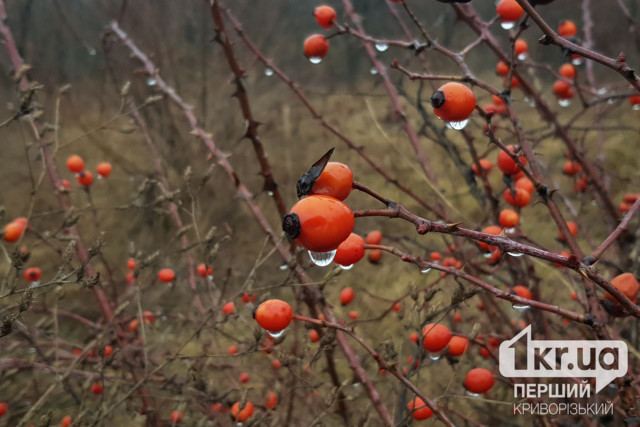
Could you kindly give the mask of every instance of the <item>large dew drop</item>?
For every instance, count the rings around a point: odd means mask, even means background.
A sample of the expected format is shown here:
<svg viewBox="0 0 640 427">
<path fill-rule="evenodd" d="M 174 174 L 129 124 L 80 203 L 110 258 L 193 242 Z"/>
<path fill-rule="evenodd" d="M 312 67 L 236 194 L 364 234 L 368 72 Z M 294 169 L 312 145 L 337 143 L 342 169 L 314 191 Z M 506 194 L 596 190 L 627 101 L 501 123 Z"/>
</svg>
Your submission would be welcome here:
<svg viewBox="0 0 640 427">
<path fill-rule="evenodd" d="M 346 270 L 350 270 L 352 269 L 354 265 L 352 264 L 347 266 L 339 265 L 341 269 Z"/>
<path fill-rule="evenodd" d="M 431 355 L 429 356 L 432 361 L 436 361 L 440 360 L 441 357 L 440 354 L 439 354 L 431 353 L 433 354 L 429 354 Z"/>
<path fill-rule="evenodd" d="M 559 99 L 558 101 L 558 105 L 561 107 L 565 108 L 567 107 L 571 104 L 571 100 L 569 99 Z"/>
<path fill-rule="evenodd" d="M 322 62 L 322 58 L 318 57 L 310 57 L 309 60 L 312 64 L 320 64 Z"/>
<path fill-rule="evenodd" d="M 377 75 L 378 73 L 377 69 L 374 67 L 373 66 L 370 70 L 370 74 L 373 75 Z"/>
<path fill-rule="evenodd" d="M 576 57 L 571 60 L 572 65 L 577 66 L 578 66 L 582 65 L 584 61 L 583 61 L 582 57 Z"/>
<path fill-rule="evenodd" d="M 501 27 L 505 30 L 509 30 L 515 27 L 516 22 L 512 21 L 504 21 L 506 22 L 501 22 Z"/>
<path fill-rule="evenodd" d="M 523 311 L 527 310 L 531 308 L 529 305 L 514 304 L 513 303 L 512 308 L 518 310 Z"/>
<path fill-rule="evenodd" d="M 146 84 L 149 86 L 155 86 L 157 83 L 156 79 L 151 77 L 150 77 L 146 80 Z"/>
<path fill-rule="evenodd" d="M 431 270 L 431 268 L 429 267 L 425 267 L 427 268 L 421 269 L 421 274 L 426 274 L 430 272 Z"/>
<path fill-rule="evenodd" d="M 447 122 L 447 127 L 448 127 L 455 130 L 461 130 L 465 128 L 468 123 L 468 119 L 466 119 L 462 121 L 455 121 Z"/>
<path fill-rule="evenodd" d="M 96 49 L 90 48 L 92 49 L 88 49 L 88 54 L 91 56 L 95 56 L 97 53 Z"/>
<path fill-rule="evenodd" d="M 525 61 L 523 60 L 527 59 L 527 53 L 525 52 L 526 53 L 522 53 L 517 56 L 517 59 L 521 61 Z"/>
<path fill-rule="evenodd" d="M 514 257 L 520 257 L 524 255 L 523 253 L 515 252 L 506 252 L 510 255 Z"/>
<path fill-rule="evenodd" d="M 288 269 L 288 265 L 286 264 L 282 264 L 279 266 L 279 270 L 282 271 L 286 271 Z"/>
<path fill-rule="evenodd" d="M 505 229 L 505 234 L 515 234 L 517 230 L 516 229 L 515 227 L 513 227 Z"/>
<path fill-rule="evenodd" d="M 383 43 L 377 43 L 376 42 L 375 47 L 379 52 L 383 52 L 387 50 L 389 46 L 387 44 Z"/>
<path fill-rule="evenodd" d="M 632 108 L 632 109 L 638 111 L 636 110 L 640 110 L 640 104 L 634 104 Z"/>
<path fill-rule="evenodd" d="M 268 334 L 275 339 L 280 337 L 284 334 L 285 330 L 283 328 L 283 330 L 276 332 L 274 332 L 268 331 Z"/>
<path fill-rule="evenodd" d="M 328 266 L 333 260 L 337 251 L 338 250 L 334 250 L 329 252 L 318 252 L 308 251 L 309 256 L 314 264 L 321 267 Z"/>
<path fill-rule="evenodd" d="M 271 68 L 266 68 L 264 73 L 265 75 L 265 76 L 269 77 L 273 76 L 274 72 Z"/>
<path fill-rule="evenodd" d="M 473 393 L 467 390 L 466 393 L 468 396 L 473 397 L 478 397 L 481 395 L 477 393 Z"/>
</svg>

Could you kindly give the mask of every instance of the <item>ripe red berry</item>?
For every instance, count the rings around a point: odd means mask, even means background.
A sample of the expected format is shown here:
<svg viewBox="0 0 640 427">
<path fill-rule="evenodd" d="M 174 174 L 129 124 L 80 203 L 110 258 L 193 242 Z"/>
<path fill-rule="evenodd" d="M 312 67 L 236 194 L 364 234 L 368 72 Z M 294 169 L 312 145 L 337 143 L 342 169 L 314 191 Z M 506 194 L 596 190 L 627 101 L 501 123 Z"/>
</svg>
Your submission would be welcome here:
<svg viewBox="0 0 640 427">
<path fill-rule="evenodd" d="M 128 326 L 130 331 L 132 332 L 136 332 L 138 328 L 139 321 L 136 319 L 132 319 L 134 320 L 131 320 Z"/>
<path fill-rule="evenodd" d="M 535 191 L 535 187 L 529 178 L 525 177 L 522 177 L 517 180 L 515 184 L 515 188 L 524 190 L 531 194 Z"/>
<path fill-rule="evenodd" d="M 320 337 L 318 332 L 314 329 L 311 329 L 309 332 L 309 341 L 311 342 L 315 342 L 319 341 Z"/>
<path fill-rule="evenodd" d="M 427 406 L 421 398 L 416 397 L 410 402 L 409 402 L 407 406 L 408 410 L 412 411 L 412 415 L 415 420 L 425 420 L 429 418 L 433 415 L 433 411 Z"/>
<path fill-rule="evenodd" d="M 34 282 L 40 279 L 41 275 L 41 271 L 39 268 L 35 267 L 31 267 L 31 268 L 26 269 L 24 275 L 25 280 L 32 282 Z"/>
<path fill-rule="evenodd" d="M 152 312 L 150 311 L 144 311 L 143 314 L 143 318 L 146 323 L 154 323 L 155 319 L 155 318 Z"/>
<path fill-rule="evenodd" d="M 231 412 L 235 420 L 239 422 L 244 422 L 248 420 L 252 416 L 254 412 L 254 406 L 251 402 L 247 402 L 241 409 L 240 406 L 240 402 L 235 402 L 231 408 Z"/>
<path fill-rule="evenodd" d="M 172 412 L 170 418 L 172 422 L 176 424 L 181 422 L 183 418 L 183 414 L 181 411 L 175 410 L 173 411 Z"/>
<path fill-rule="evenodd" d="M 481 231 L 484 233 L 494 235 L 499 235 L 503 232 L 503 228 L 495 225 L 491 225 L 491 226 L 486 227 Z M 477 245 L 485 252 L 489 252 L 493 251 L 496 247 L 494 246 L 490 246 L 490 245 L 486 243 L 481 241 L 477 241 Z"/>
<path fill-rule="evenodd" d="M 634 193 L 628 193 L 623 196 L 623 198 L 624 202 L 631 205 L 635 203 L 640 196 L 640 194 Z"/>
<path fill-rule="evenodd" d="M 496 8 L 496 12 L 500 17 L 500 22 L 514 22 L 519 20 L 524 13 L 524 9 L 518 4 L 516 0 L 501 0 L 498 4 Z"/>
<path fill-rule="evenodd" d="M 98 174 L 104 178 L 108 178 L 112 171 L 112 166 L 110 163 L 106 162 L 103 162 L 99 163 L 96 170 Z"/>
<path fill-rule="evenodd" d="M 438 252 L 435 251 L 430 253 L 430 258 L 431 260 L 436 262 L 442 259 L 442 254 Z"/>
<path fill-rule="evenodd" d="M 455 82 L 450 82 L 442 86 L 435 92 L 431 98 L 431 102 L 436 116 L 441 119 L 448 122 L 457 122 L 466 120 L 472 113 L 476 105 L 476 99 L 473 91 L 463 84 Z"/>
<path fill-rule="evenodd" d="M 283 229 L 288 238 L 293 239 L 311 252 L 327 252 L 335 250 L 351 234 L 354 224 L 354 215 L 350 208 L 338 199 L 323 195 L 312 195 L 299 200 L 291 209 L 290 213 L 283 218 Z"/>
<path fill-rule="evenodd" d="M 449 348 L 447 354 L 451 356 L 459 356 L 465 353 L 468 346 L 468 340 L 466 337 L 456 336 L 452 336 L 448 344 Z"/>
<path fill-rule="evenodd" d="M 91 388 L 91 392 L 94 394 L 98 395 L 102 394 L 103 390 L 103 386 L 102 382 L 96 382 L 92 384 Z"/>
<path fill-rule="evenodd" d="M 528 51 L 528 45 L 526 41 L 522 39 L 517 39 L 515 42 L 514 47 L 515 53 L 518 57 L 524 54 Z"/>
<path fill-rule="evenodd" d="M 205 278 L 209 276 L 212 276 L 213 272 L 213 268 L 211 267 L 207 267 L 207 265 L 203 263 L 201 263 L 197 266 L 196 270 L 197 274 L 202 277 Z"/>
<path fill-rule="evenodd" d="M 61 427 L 69 427 L 71 424 L 71 416 L 67 415 L 63 417 L 61 421 Z"/>
<path fill-rule="evenodd" d="M 230 355 L 234 355 L 238 353 L 238 347 L 234 345 L 232 345 L 228 347 L 228 349 L 227 353 Z"/>
<path fill-rule="evenodd" d="M 570 84 L 563 80 L 557 80 L 553 86 L 553 91 L 557 98 L 562 99 L 569 99 L 573 98 L 573 91 Z"/>
<path fill-rule="evenodd" d="M 417 344 L 419 340 L 419 336 L 417 332 L 413 332 L 410 336 L 410 340 L 415 343 Z"/>
<path fill-rule="evenodd" d="M 78 184 L 79 182 L 82 186 L 87 187 L 91 186 L 93 182 L 93 176 L 91 172 L 86 170 L 79 172 L 79 174 L 77 178 Z"/>
<path fill-rule="evenodd" d="M 558 34 L 563 37 L 571 37 L 576 35 L 577 33 L 577 28 L 574 22 L 569 20 L 564 20 L 559 24 L 558 29 Z"/>
<path fill-rule="evenodd" d="M 483 158 L 478 160 L 479 161 L 481 170 L 486 174 L 488 174 L 491 170 L 493 166 L 491 162 L 488 160 Z M 480 171 L 479 173 L 478 167 L 476 163 L 472 163 L 472 169 L 474 173 L 476 176 L 480 176 Z"/>
<path fill-rule="evenodd" d="M 85 167 L 83 159 L 80 156 L 76 155 L 72 155 L 68 157 L 66 164 L 68 170 L 75 173 L 79 173 L 83 171 Z"/>
<path fill-rule="evenodd" d="M 505 201 L 512 206 L 521 208 L 526 206 L 530 203 L 531 197 L 530 193 L 522 189 L 516 188 L 514 192 L 510 189 L 506 189 L 503 195 Z"/>
<path fill-rule="evenodd" d="M 580 164 L 578 162 L 574 161 L 567 161 L 563 166 L 563 173 L 569 176 L 573 176 L 580 172 L 581 168 Z"/>
<path fill-rule="evenodd" d="M 507 76 L 509 72 L 509 68 L 510 68 L 505 62 L 501 61 L 499 61 L 496 67 L 496 74 L 500 75 L 501 76 Z"/>
<path fill-rule="evenodd" d="M 337 16 L 335 10 L 331 7 L 327 5 L 322 5 L 317 7 L 316 7 L 313 14 L 318 24 L 325 29 L 331 29 L 333 26 Z"/>
<path fill-rule="evenodd" d="M 5 402 L 0 402 L 0 416 L 5 415 L 8 411 L 9 407 L 7 403 Z"/>
<path fill-rule="evenodd" d="M 449 328 L 441 324 L 429 323 L 423 327 L 422 332 L 424 348 L 432 353 L 438 352 L 445 348 L 451 339 L 451 332 Z"/>
<path fill-rule="evenodd" d="M 374 230 L 370 232 L 367 234 L 365 241 L 367 244 L 378 245 L 381 243 L 382 239 L 382 232 L 378 230 Z"/>
<path fill-rule="evenodd" d="M 228 302 L 222 307 L 222 311 L 224 315 L 230 315 L 234 313 L 235 309 L 235 303 L 233 302 Z"/>
<path fill-rule="evenodd" d="M 564 63 L 559 69 L 559 71 L 560 75 L 566 78 L 571 79 L 575 78 L 576 72 L 575 68 L 572 64 L 568 63 Z"/>
<path fill-rule="evenodd" d="M 493 374 L 489 370 L 482 368 L 476 368 L 469 371 L 466 376 L 464 383 L 465 387 L 469 392 L 474 393 L 485 393 L 493 387 L 495 380 Z"/>
<path fill-rule="evenodd" d="M 305 39 L 303 46 L 303 50 L 306 57 L 311 58 L 323 58 L 327 55 L 329 48 L 329 41 L 322 35 L 318 34 L 314 34 Z"/>
<path fill-rule="evenodd" d="M 617 276 L 610 280 L 611 284 L 633 302 L 635 303 L 637 299 L 638 292 L 640 291 L 640 285 L 634 275 L 630 273 L 624 273 Z M 605 292 L 604 297 L 608 300 L 614 303 L 619 304 L 618 300 L 608 292 Z"/>
<path fill-rule="evenodd" d="M 572 221 L 568 221 L 567 224 L 569 231 L 573 236 L 576 236 L 578 231 L 578 227 L 576 223 Z M 558 239 L 565 242 L 565 238 L 561 231 L 560 230 L 558 233 Z"/>
<path fill-rule="evenodd" d="M 336 263 L 345 267 L 351 266 L 361 260 L 365 256 L 364 244 L 364 240 L 358 235 L 354 233 L 351 233 L 348 238 L 341 243 L 338 248 L 333 261 Z"/>
<path fill-rule="evenodd" d="M 278 401 L 277 396 L 274 392 L 269 392 L 265 397 L 264 402 L 265 400 L 265 407 L 270 410 L 274 408 L 277 405 Z"/>
<path fill-rule="evenodd" d="M 519 214 L 511 209 L 505 209 L 500 212 L 499 217 L 499 221 L 502 226 L 506 228 L 512 228 L 517 226 L 519 222 Z"/>
<path fill-rule="evenodd" d="M 108 345 L 107 344 L 104 348 L 104 356 L 107 357 L 111 355 L 113 351 L 113 350 L 112 346 Z"/>
<path fill-rule="evenodd" d="M 249 374 L 245 372 L 241 372 L 239 376 L 239 381 L 244 384 L 248 383 L 250 380 Z"/>
<path fill-rule="evenodd" d="M 512 293 L 522 298 L 528 299 L 532 299 L 532 295 L 529 289 L 523 286 L 517 285 L 519 286 L 515 286 L 511 289 Z"/>
<path fill-rule="evenodd" d="M 354 320 L 358 319 L 359 315 L 357 311 L 351 311 L 348 313 L 348 317 L 353 320 Z"/>
<path fill-rule="evenodd" d="M 320 175 L 315 181 L 312 187 L 310 194 L 324 195 L 333 197 L 339 200 L 345 200 L 349 195 L 352 189 L 353 181 L 353 173 L 347 165 L 337 162 L 328 162 Z"/>
<path fill-rule="evenodd" d="M 15 219 L 4 227 L 4 240 L 11 243 L 19 240 L 27 226 L 27 218 L 20 217 Z"/>
<path fill-rule="evenodd" d="M 129 258 L 127 264 L 127 268 L 130 270 L 134 270 L 136 266 L 136 264 L 135 259 L 131 258 Z"/>
<path fill-rule="evenodd" d="M 175 278 L 175 273 L 173 269 L 167 268 L 163 268 L 158 272 L 158 276 L 157 276 L 160 281 L 167 283 L 173 282 Z"/>
<path fill-rule="evenodd" d="M 369 251 L 369 261 L 374 264 L 377 264 L 381 259 L 383 255 L 383 254 L 382 250 L 376 249 Z"/>
<path fill-rule="evenodd" d="M 401 303 L 399 302 L 393 305 L 391 309 L 395 312 L 399 312 L 401 308 Z"/>
<path fill-rule="evenodd" d="M 293 315 L 293 311 L 290 305 L 284 301 L 276 299 L 272 299 L 266 301 L 259 305 L 255 313 L 255 319 L 261 327 L 268 331 L 276 333 L 285 329 L 291 322 Z"/>
<path fill-rule="evenodd" d="M 126 276 L 126 283 L 130 285 L 132 285 L 133 284 L 135 279 L 134 274 L 133 272 L 129 272 Z"/>
<path fill-rule="evenodd" d="M 457 313 L 454 315 L 453 322 L 458 323 L 462 321 L 462 317 L 460 313 Z"/>
<path fill-rule="evenodd" d="M 353 300 L 355 295 L 353 289 L 350 287 L 345 287 L 340 293 L 340 300 L 342 305 L 344 306 L 348 304 Z"/>
<path fill-rule="evenodd" d="M 514 175 L 521 171 L 517 164 L 507 152 L 501 150 L 498 155 L 497 160 L 497 165 L 500 170 L 506 175 Z M 521 155 L 519 158 L 520 162 L 524 165 L 528 164 L 525 156 Z M 512 144 L 505 147 L 512 153 L 515 153 L 515 148 Z"/>
<path fill-rule="evenodd" d="M 282 367 L 282 363 L 277 359 L 273 359 L 271 362 L 272 369 L 274 370 L 278 370 Z"/>
</svg>

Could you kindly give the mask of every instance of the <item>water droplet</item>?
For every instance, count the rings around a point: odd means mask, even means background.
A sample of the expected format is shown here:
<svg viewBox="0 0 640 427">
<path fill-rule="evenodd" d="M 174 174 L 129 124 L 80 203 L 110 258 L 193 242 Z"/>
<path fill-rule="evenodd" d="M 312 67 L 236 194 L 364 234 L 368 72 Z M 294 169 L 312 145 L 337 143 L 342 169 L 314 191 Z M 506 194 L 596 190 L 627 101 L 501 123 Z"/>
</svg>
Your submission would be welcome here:
<svg viewBox="0 0 640 427">
<path fill-rule="evenodd" d="M 157 83 L 156 79 L 151 77 L 150 77 L 146 80 L 146 84 L 149 86 L 155 86 Z"/>
<path fill-rule="evenodd" d="M 640 104 L 634 104 L 632 107 L 632 109 L 638 111 L 636 110 L 640 110 Z"/>
<path fill-rule="evenodd" d="M 571 60 L 571 62 L 574 66 L 578 66 L 582 65 L 584 61 L 583 61 L 582 57 L 576 57 Z"/>
<path fill-rule="evenodd" d="M 571 104 L 571 100 L 569 99 L 560 99 L 559 98 L 558 103 L 559 106 L 564 108 L 569 106 Z"/>
<path fill-rule="evenodd" d="M 426 274 L 430 272 L 431 270 L 431 268 L 429 267 L 425 267 L 427 268 L 421 269 L 421 274 Z"/>
<path fill-rule="evenodd" d="M 529 305 L 513 304 L 512 307 L 513 309 L 523 311 L 527 310 L 531 308 Z"/>
<path fill-rule="evenodd" d="M 378 74 L 378 70 L 374 67 L 373 66 L 370 70 L 370 74 L 372 75 L 376 75 Z"/>
<path fill-rule="evenodd" d="M 532 108 L 535 108 L 536 107 L 536 103 L 535 99 L 532 98 L 529 102 L 529 106 Z"/>
<path fill-rule="evenodd" d="M 271 68 L 266 68 L 264 73 L 265 75 L 265 76 L 269 77 L 273 76 L 274 72 Z"/>
<path fill-rule="evenodd" d="M 466 120 L 459 121 L 455 121 L 447 122 L 447 127 L 448 127 L 455 130 L 461 130 L 465 128 L 468 122 L 468 119 L 464 119 Z"/>
<path fill-rule="evenodd" d="M 517 56 L 517 59 L 521 61 L 525 61 L 523 60 L 527 59 L 527 53 L 525 52 L 526 53 L 522 53 Z"/>
<path fill-rule="evenodd" d="M 278 338 L 282 336 L 284 334 L 285 330 L 283 328 L 283 330 L 276 332 L 267 331 L 270 336 L 274 338 Z"/>
<path fill-rule="evenodd" d="M 604 87 L 601 88 L 597 90 L 597 94 L 602 95 L 606 94 L 608 91 L 608 89 Z"/>
<path fill-rule="evenodd" d="M 101 180 L 104 178 L 102 176 L 98 174 L 96 178 L 97 180 Z"/>
<path fill-rule="evenodd" d="M 323 267 L 329 265 L 333 260 L 337 251 L 338 250 L 334 250 L 329 252 L 319 252 L 307 251 L 313 263 L 318 266 Z"/>
<path fill-rule="evenodd" d="M 467 390 L 466 393 L 468 396 L 473 397 L 478 397 L 481 395 L 477 393 L 473 393 Z"/>
<path fill-rule="evenodd" d="M 505 21 L 500 23 L 502 29 L 508 30 L 513 29 L 516 23 L 515 21 Z"/>
<path fill-rule="evenodd" d="M 608 98 L 610 99 L 607 99 L 606 103 L 610 105 L 614 103 L 614 99 L 612 98 Z"/>
<path fill-rule="evenodd" d="M 429 354 L 431 355 L 429 356 L 432 361 L 436 361 L 440 360 L 441 357 L 440 354 L 436 354 L 432 353 L 433 354 Z"/>
<path fill-rule="evenodd" d="M 312 64 L 318 64 L 322 62 L 322 58 L 318 57 L 310 57 L 309 60 Z"/>
<path fill-rule="evenodd" d="M 207 278 L 209 282 L 213 282 L 213 277 L 214 279 L 213 275 L 208 275 Z"/>
<path fill-rule="evenodd" d="M 354 265 L 353 264 L 346 266 L 345 266 L 339 264 L 340 268 L 344 270 L 350 270 L 352 269 Z"/>
<path fill-rule="evenodd" d="M 30 288 L 34 288 L 38 287 L 40 283 L 37 281 L 33 281 L 35 282 L 31 282 L 30 287 Z"/>
<path fill-rule="evenodd" d="M 591 204 L 592 206 L 596 206 L 596 204 L 597 204 L 595 200 L 591 200 Z"/>
<path fill-rule="evenodd" d="M 505 229 L 505 233 L 508 234 L 515 234 L 516 232 L 516 228 L 514 227 L 510 228 Z"/>
<path fill-rule="evenodd" d="M 286 271 L 288 269 L 288 265 L 287 264 L 283 264 L 279 266 L 279 270 L 282 271 Z"/>
<path fill-rule="evenodd" d="M 376 43 L 375 46 L 376 50 L 380 51 L 378 52 L 383 52 L 387 50 L 389 47 L 387 44 L 383 43 Z"/>
<path fill-rule="evenodd" d="M 272 197 L 274 196 L 274 192 L 270 191 L 268 191 L 268 196 Z"/>
<path fill-rule="evenodd" d="M 91 48 L 89 49 L 88 50 L 88 54 L 91 56 L 95 56 L 97 53 L 96 49 Z"/>
<path fill-rule="evenodd" d="M 28 350 L 28 353 L 32 353 L 31 354 L 36 352 L 36 349 L 34 347 L 30 347 Z"/>
<path fill-rule="evenodd" d="M 515 252 L 506 252 L 510 255 L 514 257 L 520 257 L 524 255 L 523 253 Z"/>
<path fill-rule="evenodd" d="M 492 254 L 491 252 L 485 252 L 484 254 L 484 258 L 491 258 Z"/>
<path fill-rule="evenodd" d="M 353 385 L 354 388 L 359 389 L 361 386 L 362 385 L 358 382 L 354 382 Z"/>
</svg>

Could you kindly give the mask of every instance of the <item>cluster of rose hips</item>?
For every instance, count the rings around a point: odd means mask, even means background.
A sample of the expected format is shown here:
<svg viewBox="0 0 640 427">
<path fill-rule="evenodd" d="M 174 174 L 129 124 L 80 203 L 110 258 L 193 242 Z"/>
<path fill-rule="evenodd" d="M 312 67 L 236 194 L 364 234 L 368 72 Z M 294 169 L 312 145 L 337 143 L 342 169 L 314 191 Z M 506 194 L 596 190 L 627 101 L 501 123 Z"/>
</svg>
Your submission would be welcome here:
<svg viewBox="0 0 640 427">
<path fill-rule="evenodd" d="M 305 39 L 303 46 L 303 50 L 306 57 L 309 58 L 312 63 L 318 63 L 328 54 L 329 46 L 329 42 L 327 38 L 320 34 L 313 34 Z M 333 28 L 337 16 L 335 10 L 331 7 L 327 5 L 323 5 L 316 7 L 313 14 L 319 26 L 327 30 Z"/>
<path fill-rule="evenodd" d="M 90 187 L 92 184 L 94 179 L 93 175 L 90 171 L 85 169 L 85 163 L 82 157 L 78 155 L 72 155 L 67 158 L 66 166 L 68 170 L 76 175 L 77 180 L 79 184 L 86 188 Z M 107 162 L 102 162 L 97 165 L 96 171 L 99 177 L 106 178 L 112 173 L 112 165 Z M 63 180 L 63 186 L 66 188 L 70 188 L 70 184 L 67 180 Z"/>
</svg>

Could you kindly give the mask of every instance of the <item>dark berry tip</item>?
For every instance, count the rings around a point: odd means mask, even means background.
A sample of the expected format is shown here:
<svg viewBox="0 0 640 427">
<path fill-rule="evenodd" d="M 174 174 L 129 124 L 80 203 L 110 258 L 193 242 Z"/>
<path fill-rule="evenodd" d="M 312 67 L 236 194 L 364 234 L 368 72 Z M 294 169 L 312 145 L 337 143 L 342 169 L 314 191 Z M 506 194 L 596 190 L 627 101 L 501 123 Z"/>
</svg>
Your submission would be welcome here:
<svg viewBox="0 0 640 427">
<path fill-rule="evenodd" d="M 294 213 L 290 213 L 283 216 L 282 228 L 286 236 L 291 240 L 296 239 L 300 235 L 301 229 L 300 221 L 298 215 Z"/>
<path fill-rule="evenodd" d="M 439 108 L 443 106 L 445 102 L 445 95 L 443 91 L 437 91 L 432 95 L 431 99 L 431 103 L 434 108 Z"/>
</svg>

